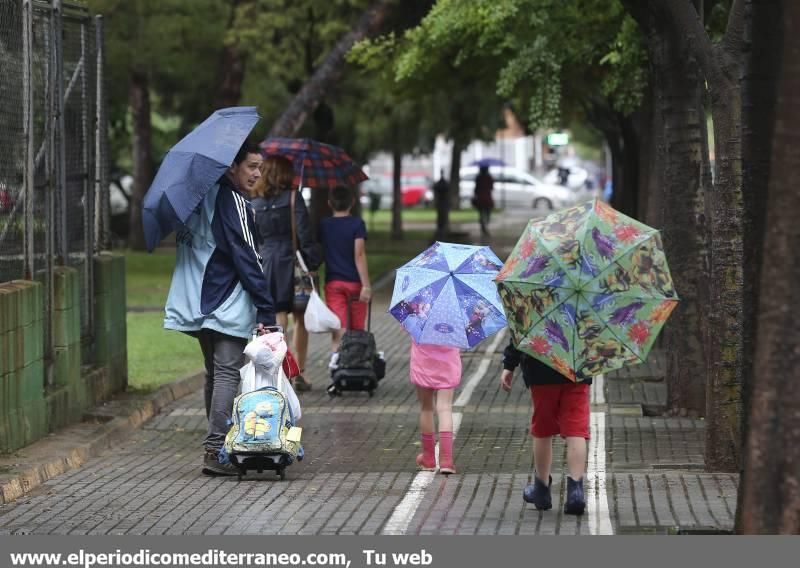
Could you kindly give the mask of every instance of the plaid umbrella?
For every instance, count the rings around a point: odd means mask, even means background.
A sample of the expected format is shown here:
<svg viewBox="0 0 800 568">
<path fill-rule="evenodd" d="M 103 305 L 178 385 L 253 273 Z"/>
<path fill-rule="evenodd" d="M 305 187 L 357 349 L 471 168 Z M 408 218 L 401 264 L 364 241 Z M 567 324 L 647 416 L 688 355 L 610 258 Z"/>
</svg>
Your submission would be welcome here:
<svg viewBox="0 0 800 568">
<path fill-rule="evenodd" d="M 352 158 L 341 148 L 309 139 L 302 139 L 275 137 L 264 140 L 260 146 L 264 157 L 281 156 L 293 161 L 295 173 L 294 185 L 298 187 L 303 186 L 313 188 L 328 188 L 338 185 L 354 186 L 369 178 Z"/>
</svg>

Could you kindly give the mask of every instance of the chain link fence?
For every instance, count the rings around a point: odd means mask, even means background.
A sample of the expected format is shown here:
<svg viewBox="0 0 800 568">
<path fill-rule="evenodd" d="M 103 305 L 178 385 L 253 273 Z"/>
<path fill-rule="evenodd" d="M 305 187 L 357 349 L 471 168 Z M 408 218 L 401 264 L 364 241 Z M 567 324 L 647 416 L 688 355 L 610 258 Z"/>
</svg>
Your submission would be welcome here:
<svg viewBox="0 0 800 568">
<path fill-rule="evenodd" d="M 45 316 L 50 313 L 53 291 L 53 271 L 58 265 L 71 266 L 79 272 L 81 283 L 81 328 L 84 345 L 91 347 L 93 328 L 93 253 L 109 247 L 107 147 L 102 68 L 102 18 L 90 16 L 86 6 L 55 0 L 0 0 L 0 282 L 16 279 L 34 279 L 43 283 L 45 291 Z M 52 345 L 50 327 L 47 322 L 45 326 L 47 356 Z"/>
</svg>

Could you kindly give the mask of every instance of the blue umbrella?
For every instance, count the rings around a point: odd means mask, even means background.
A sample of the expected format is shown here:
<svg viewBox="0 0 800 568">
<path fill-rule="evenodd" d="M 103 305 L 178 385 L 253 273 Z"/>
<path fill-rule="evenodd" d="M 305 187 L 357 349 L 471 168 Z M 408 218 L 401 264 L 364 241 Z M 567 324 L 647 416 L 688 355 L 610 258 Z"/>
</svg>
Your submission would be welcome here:
<svg viewBox="0 0 800 568">
<path fill-rule="evenodd" d="M 473 161 L 471 165 L 482 167 L 500 166 L 504 166 L 506 165 L 504 161 L 500 159 L 494 158 L 484 158 L 479 160 Z"/>
<path fill-rule="evenodd" d="M 152 251 L 163 238 L 185 222 L 201 202 L 210 189 L 228 169 L 240 148 L 259 118 L 255 107 L 232 107 L 216 111 L 172 148 L 165 157 L 150 188 L 144 198 L 143 207 L 143 221 L 145 237 L 148 250 Z"/>
<path fill-rule="evenodd" d="M 493 280 L 503 264 L 488 247 L 436 242 L 418 256 L 397 270 L 393 294 L 388 312 L 397 319 L 418 343 L 445 345 L 468 349 L 506 326 L 506 317 Z"/>
</svg>

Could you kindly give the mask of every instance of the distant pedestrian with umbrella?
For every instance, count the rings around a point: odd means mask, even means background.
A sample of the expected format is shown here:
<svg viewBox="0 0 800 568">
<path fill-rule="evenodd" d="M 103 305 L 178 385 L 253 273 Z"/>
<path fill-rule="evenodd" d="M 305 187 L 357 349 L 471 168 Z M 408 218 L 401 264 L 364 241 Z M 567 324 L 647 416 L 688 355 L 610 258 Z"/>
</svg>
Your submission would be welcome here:
<svg viewBox="0 0 800 568">
<path fill-rule="evenodd" d="M 508 319 L 511 341 L 505 351 L 500 386 L 507 391 L 511 389 L 515 367 L 520 366 L 532 399 L 533 411 L 531 430 L 535 466 L 534 482 L 523 489 L 523 499 L 541 510 L 551 509 L 552 437 L 559 435 L 567 440 L 567 467 L 565 513 L 579 515 L 585 511 L 584 480 L 589 432 L 589 386 L 594 376 L 628 365 L 643 362 L 665 322 L 678 301 L 672 282 L 658 231 L 621 214 L 600 200 L 594 200 L 529 223 L 496 279 Z"/>
<path fill-rule="evenodd" d="M 198 339 L 203 354 L 206 372 L 205 405 L 208 422 L 202 472 L 208 475 L 236 475 L 236 468 L 229 464 L 220 464 L 217 458 L 227 432 L 233 402 L 238 390 L 244 349 L 255 327 L 262 329 L 275 324 L 275 312 L 254 244 L 252 215 L 249 211 L 248 192 L 260 177 L 261 156 L 257 146 L 244 140 L 259 118 L 252 106 L 217 111 L 170 150 L 145 198 L 143 214 L 146 239 L 151 250 L 173 229 L 178 228 L 176 262 L 165 310 L 164 328 L 186 333 Z"/>
<path fill-rule="evenodd" d="M 313 278 L 322 260 L 319 248 L 313 239 L 308 211 L 298 187 L 293 185 L 295 176 L 291 160 L 281 156 L 268 156 L 262 163 L 260 169 L 261 175 L 252 190 L 252 207 L 255 213 L 256 237 L 257 248 L 262 258 L 263 271 L 277 312 L 277 324 L 288 330 L 288 317 L 290 313 L 294 315 L 293 350 L 301 373 L 292 380 L 297 391 L 309 391 L 312 383 L 304 376 L 308 345 L 308 336 L 303 317 L 307 303 L 295 297 L 295 271 L 288 268 L 293 267 L 296 259 L 296 251 L 300 252 L 309 271 L 307 278 Z"/>
<path fill-rule="evenodd" d="M 389 313 L 399 321 L 411 337 L 410 364 L 410 381 L 416 388 L 420 406 L 419 424 L 422 450 L 415 460 L 421 470 L 432 471 L 436 470 L 434 411 L 438 420 L 439 442 L 439 471 L 444 474 L 456 473 L 453 457 L 453 428 L 452 409 L 454 390 L 460 383 L 462 370 L 460 350 L 473 348 L 483 340 L 504 327 L 507 322 L 493 281 L 502 263 L 488 247 L 437 242 L 397 271 Z"/>
</svg>

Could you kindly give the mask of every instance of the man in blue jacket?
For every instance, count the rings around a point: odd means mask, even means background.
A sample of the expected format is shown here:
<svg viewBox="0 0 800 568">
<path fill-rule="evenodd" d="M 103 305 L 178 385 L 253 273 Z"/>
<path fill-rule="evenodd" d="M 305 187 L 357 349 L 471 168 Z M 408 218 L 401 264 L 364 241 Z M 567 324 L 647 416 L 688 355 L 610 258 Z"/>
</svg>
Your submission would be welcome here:
<svg viewBox="0 0 800 568">
<path fill-rule="evenodd" d="M 224 441 L 240 379 L 239 369 L 243 366 L 243 351 L 255 327 L 261 328 L 275 324 L 274 306 L 261 266 L 261 259 L 255 248 L 253 218 L 249 207 L 248 192 L 260 176 L 261 153 L 256 145 L 246 142 L 239 151 L 232 165 L 209 192 L 196 210 L 178 233 L 176 263 L 165 310 L 164 328 L 189 333 L 199 340 L 206 369 L 205 400 L 208 428 L 204 442 L 205 452 L 202 472 L 207 475 L 235 475 L 237 469 L 229 464 L 219 464 L 218 455 Z"/>
</svg>

